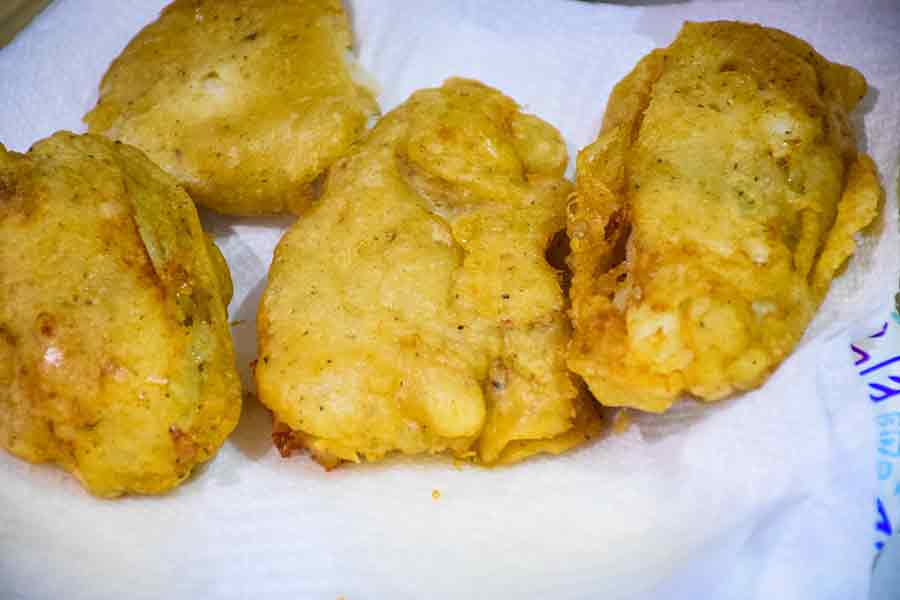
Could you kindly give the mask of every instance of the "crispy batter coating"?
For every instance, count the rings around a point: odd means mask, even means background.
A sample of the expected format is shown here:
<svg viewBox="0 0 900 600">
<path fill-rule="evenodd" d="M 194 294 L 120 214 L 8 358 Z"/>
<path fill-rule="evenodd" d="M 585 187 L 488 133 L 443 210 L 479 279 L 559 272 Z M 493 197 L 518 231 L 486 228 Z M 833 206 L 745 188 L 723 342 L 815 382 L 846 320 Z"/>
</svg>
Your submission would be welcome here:
<svg viewBox="0 0 900 600">
<path fill-rule="evenodd" d="M 445 452 L 487 463 L 515 462 L 538 452 L 561 452 L 596 434 L 600 423 L 594 403 L 584 400 L 566 368 L 565 351 L 570 333 L 558 274 L 544 258 L 550 239 L 565 227 L 565 204 L 572 187 L 562 176 L 567 159 L 563 140 L 547 122 L 520 112 L 513 100 L 477 82 L 452 78 L 441 88 L 422 90 L 384 118 L 360 145 L 331 169 L 321 201 L 290 229 L 278 245 L 258 317 L 259 360 L 255 371 L 260 400 L 272 410 L 279 423 L 274 438 L 283 451 L 306 446 L 321 463 L 331 466 L 341 461 L 376 460 L 393 451 L 409 454 Z"/>
<path fill-rule="evenodd" d="M 352 33 L 340 0 L 176 0 L 164 10 L 158 19 L 138 34 L 110 67 L 101 84 L 98 105 L 84 117 L 90 130 L 137 146 L 165 170 L 176 177 L 199 204 L 228 214 L 249 215 L 306 210 L 313 196 L 317 180 L 365 129 L 367 119 L 378 111 L 371 92 L 354 82 L 350 56 Z"/>
<path fill-rule="evenodd" d="M 218 251 L 203 233 L 192 201 L 174 181 L 134 148 L 93 135 L 78 136 L 63 132 L 38 143 L 26 155 L 0 150 L 0 445 L 30 462 L 54 462 L 72 472 L 90 492 L 100 496 L 165 492 L 184 480 L 195 466 L 211 458 L 237 423 L 241 395 L 225 308 L 232 289 L 227 269 Z"/>
<path fill-rule="evenodd" d="M 872 160 L 857 152 L 847 114 L 866 93 L 866 82 L 855 69 L 828 62 L 803 41 L 777 30 L 735 22 L 687 23 L 672 46 L 649 54 L 612 92 L 599 139 L 579 154 L 576 194 L 568 209 L 568 231 L 571 241 L 573 339 L 567 364 L 584 378 L 601 404 L 664 412 L 683 391 L 709 401 L 760 385 L 799 340 L 835 275 L 854 250 L 853 236 L 875 218 L 882 193 Z"/>
</svg>

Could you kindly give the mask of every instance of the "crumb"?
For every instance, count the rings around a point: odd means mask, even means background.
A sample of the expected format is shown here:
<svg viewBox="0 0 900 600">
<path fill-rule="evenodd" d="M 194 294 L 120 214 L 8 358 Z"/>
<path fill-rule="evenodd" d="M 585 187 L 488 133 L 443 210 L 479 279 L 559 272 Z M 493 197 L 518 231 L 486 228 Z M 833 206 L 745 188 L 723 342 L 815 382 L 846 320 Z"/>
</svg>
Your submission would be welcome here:
<svg viewBox="0 0 900 600">
<path fill-rule="evenodd" d="M 234 327 L 242 325 L 247 321 L 243 319 L 238 319 L 240 320 L 235 320 L 230 322 L 230 326 Z"/>
<path fill-rule="evenodd" d="M 462 457 L 454 456 L 452 460 L 452 466 L 454 470 L 461 471 L 468 467 L 474 462 L 474 458 L 472 453 L 468 453 Z"/>
<path fill-rule="evenodd" d="M 613 419 L 612 428 L 613 433 L 618 434 L 624 433 L 630 427 L 631 423 L 630 415 L 628 410 L 623 408 L 617 411 Z"/>
<path fill-rule="evenodd" d="M 431 495 L 433 500 L 438 500 L 441 496 L 441 492 L 437 489 L 433 489 Z"/>
</svg>

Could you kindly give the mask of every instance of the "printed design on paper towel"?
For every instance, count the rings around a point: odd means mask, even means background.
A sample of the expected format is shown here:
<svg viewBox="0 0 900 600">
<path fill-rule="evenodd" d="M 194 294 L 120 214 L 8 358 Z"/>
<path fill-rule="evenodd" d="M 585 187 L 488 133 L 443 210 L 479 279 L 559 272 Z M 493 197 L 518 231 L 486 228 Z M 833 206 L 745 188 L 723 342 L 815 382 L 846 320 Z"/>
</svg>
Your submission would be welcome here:
<svg viewBox="0 0 900 600">
<path fill-rule="evenodd" d="M 893 310 L 890 320 L 885 322 L 865 340 L 850 345 L 858 373 L 865 383 L 870 404 L 873 409 L 876 428 L 876 472 L 878 480 L 878 494 L 875 499 L 874 547 L 877 552 L 883 548 L 888 537 L 892 536 L 900 515 L 900 314 Z"/>
</svg>

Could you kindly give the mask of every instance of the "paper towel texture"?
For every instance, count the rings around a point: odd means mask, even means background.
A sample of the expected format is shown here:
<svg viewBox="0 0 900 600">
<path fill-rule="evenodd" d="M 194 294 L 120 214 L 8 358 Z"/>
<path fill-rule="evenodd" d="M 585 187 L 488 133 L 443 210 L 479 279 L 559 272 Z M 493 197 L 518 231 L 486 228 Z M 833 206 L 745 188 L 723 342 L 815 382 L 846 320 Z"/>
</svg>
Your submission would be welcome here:
<svg viewBox="0 0 900 600">
<path fill-rule="evenodd" d="M 325 472 L 305 456 L 283 461 L 270 445 L 268 417 L 251 397 L 235 435 L 202 473 L 169 496 L 105 502 L 90 497 L 59 469 L 25 464 L 0 453 L 0 598 L 348 598 L 588 598 L 864 599 L 872 560 L 873 430 L 868 396 L 858 382 L 847 348 L 869 317 L 884 315 L 898 281 L 897 194 L 900 12 L 894 2 L 577 2 L 570 0 L 354 0 L 350 2 L 361 63 L 379 83 L 381 107 L 387 112 L 417 89 L 457 75 L 477 78 L 500 89 L 560 129 L 572 153 L 594 139 L 612 86 L 647 52 L 672 41 L 683 19 L 739 18 L 778 27 L 805 38 L 829 59 L 858 67 L 873 87 L 855 121 L 865 132 L 860 143 L 877 161 L 888 195 L 882 218 L 832 292 L 798 349 L 762 389 L 710 407 L 686 404 L 664 417 L 642 417 L 626 432 L 558 458 L 542 458 L 503 470 L 458 469 L 442 460 L 392 461 Z M 158 0 L 57 0 L 0 53 L 0 141 L 18 151 L 58 129 L 84 130 L 79 118 L 95 103 L 97 85 L 109 62 L 165 3 Z M 255 355 L 254 317 L 273 248 L 291 218 L 233 219 L 206 214 L 205 220 L 230 263 L 236 287 L 231 312 L 242 373 Z"/>
</svg>

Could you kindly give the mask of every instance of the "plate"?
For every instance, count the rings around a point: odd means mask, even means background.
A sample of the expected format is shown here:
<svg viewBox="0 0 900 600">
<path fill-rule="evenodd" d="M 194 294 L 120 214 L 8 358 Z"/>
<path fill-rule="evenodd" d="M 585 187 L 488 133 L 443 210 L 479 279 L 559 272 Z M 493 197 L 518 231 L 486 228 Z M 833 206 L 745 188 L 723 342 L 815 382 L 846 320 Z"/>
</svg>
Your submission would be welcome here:
<svg viewBox="0 0 900 600">
<path fill-rule="evenodd" d="M 848 342 L 882 324 L 899 276 L 896 184 L 900 94 L 900 18 L 894 1 L 749 2 L 644 0 L 625 4 L 555 0 L 351 0 L 360 64 L 379 82 L 381 108 L 389 111 L 415 90 L 457 75 L 474 77 L 496 87 L 560 129 L 572 155 L 596 136 L 610 89 L 650 50 L 670 43 L 684 19 L 740 18 L 782 28 L 809 40 L 825 57 L 861 68 L 874 88 L 855 118 L 866 134 L 862 142 L 881 168 L 888 194 L 880 224 L 835 286 L 802 344 L 762 389 L 710 407 L 687 404 L 663 418 L 640 421 L 628 431 L 557 458 L 542 458 L 502 469 L 457 468 L 443 460 L 398 460 L 326 471 L 302 455 L 284 461 L 269 443 L 269 417 L 249 395 L 239 427 L 216 458 L 193 479 L 166 497 L 96 501 L 57 468 L 28 465 L 0 452 L 0 599 L 169 599 L 270 597 L 356 600 L 366 598 L 614 598 L 855 599 L 866 595 L 873 557 L 873 426 L 867 391 L 853 368 Z M 98 84 L 107 67 L 137 31 L 158 15 L 164 0 L 57 0 L 0 53 L 0 141 L 18 151 L 59 129 L 84 130 L 80 118 L 96 101 Z M 232 219 L 205 214 L 204 219 L 230 263 L 236 287 L 230 313 L 243 375 L 255 353 L 254 318 L 274 245 L 291 219 Z"/>
</svg>

